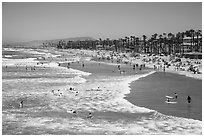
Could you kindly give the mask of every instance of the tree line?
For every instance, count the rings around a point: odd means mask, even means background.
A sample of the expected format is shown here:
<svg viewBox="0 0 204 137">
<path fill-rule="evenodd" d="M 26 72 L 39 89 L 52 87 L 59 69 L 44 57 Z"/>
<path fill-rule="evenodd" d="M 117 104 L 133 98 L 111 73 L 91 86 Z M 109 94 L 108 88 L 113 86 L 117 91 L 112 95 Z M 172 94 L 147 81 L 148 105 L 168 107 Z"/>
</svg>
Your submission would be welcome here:
<svg viewBox="0 0 204 137">
<path fill-rule="evenodd" d="M 98 49 L 109 50 L 113 50 L 117 52 L 126 52 L 131 51 L 129 52 L 144 53 L 161 54 L 161 53 L 166 55 L 171 54 L 181 53 L 192 52 L 202 52 L 202 31 L 200 30 L 194 31 L 196 30 L 191 29 L 184 32 L 179 32 L 175 34 L 171 33 L 166 33 L 160 34 L 154 33 L 148 40 L 147 36 L 143 35 L 141 36 L 143 37 L 131 36 L 127 36 L 123 38 L 115 39 L 112 40 L 108 38 L 104 39 L 98 38 L 100 39 L 95 40 L 71 41 L 66 41 L 62 40 L 58 41 L 59 42 L 55 44 L 53 43 L 43 43 L 44 47 L 46 45 L 53 45 L 60 49 L 70 49 L 68 48 L 77 49 L 91 49 L 95 50 Z"/>
</svg>

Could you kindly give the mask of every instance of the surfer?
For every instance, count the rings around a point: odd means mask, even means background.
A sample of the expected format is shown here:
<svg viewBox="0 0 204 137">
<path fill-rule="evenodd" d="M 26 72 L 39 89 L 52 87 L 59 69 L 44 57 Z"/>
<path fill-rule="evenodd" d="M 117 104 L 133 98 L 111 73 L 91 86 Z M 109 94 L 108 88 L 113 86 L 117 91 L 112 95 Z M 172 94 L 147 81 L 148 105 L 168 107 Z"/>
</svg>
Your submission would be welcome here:
<svg viewBox="0 0 204 137">
<path fill-rule="evenodd" d="M 189 95 L 187 98 L 188 103 L 191 103 L 191 97 Z"/>
</svg>

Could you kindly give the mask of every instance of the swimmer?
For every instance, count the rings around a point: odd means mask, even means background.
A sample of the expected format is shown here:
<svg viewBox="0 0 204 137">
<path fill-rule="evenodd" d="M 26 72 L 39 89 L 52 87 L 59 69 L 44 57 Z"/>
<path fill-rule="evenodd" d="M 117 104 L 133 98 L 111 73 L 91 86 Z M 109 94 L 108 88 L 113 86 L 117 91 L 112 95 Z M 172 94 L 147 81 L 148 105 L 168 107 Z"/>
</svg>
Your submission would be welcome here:
<svg viewBox="0 0 204 137">
<path fill-rule="evenodd" d="M 120 70 L 120 65 L 118 65 L 118 70 Z"/>
<path fill-rule="evenodd" d="M 75 109 L 72 113 L 76 115 L 77 113 Z"/>
<path fill-rule="evenodd" d="M 100 91 L 100 87 L 98 87 L 97 91 Z"/>
<path fill-rule="evenodd" d="M 175 99 L 177 99 L 178 95 L 177 93 L 174 93 Z"/>
<path fill-rule="evenodd" d="M 90 111 L 89 114 L 87 117 L 88 118 L 92 118 L 93 117 Z"/>
<path fill-rule="evenodd" d="M 19 105 L 20 108 L 23 108 L 23 101 L 21 101 Z"/>
<path fill-rule="evenodd" d="M 62 96 L 62 93 L 60 92 L 59 96 Z"/>
<path fill-rule="evenodd" d="M 191 97 L 189 96 L 187 96 L 187 99 L 188 103 L 191 103 Z"/>
</svg>

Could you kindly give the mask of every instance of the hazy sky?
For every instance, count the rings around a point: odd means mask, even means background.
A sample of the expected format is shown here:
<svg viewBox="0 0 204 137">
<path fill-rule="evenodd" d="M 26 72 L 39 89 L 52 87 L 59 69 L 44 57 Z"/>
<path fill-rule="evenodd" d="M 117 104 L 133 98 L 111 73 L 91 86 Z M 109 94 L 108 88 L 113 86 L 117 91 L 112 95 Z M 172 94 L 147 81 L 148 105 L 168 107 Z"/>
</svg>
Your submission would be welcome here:
<svg viewBox="0 0 204 137">
<path fill-rule="evenodd" d="M 22 3 L 2 3 L 2 37 L 4 42 L 15 42 L 22 41 L 39 40 L 63 38 L 86 36 L 89 36 L 97 39 L 100 38 L 110 38 L 110 39 L 134 35 L 139 36 L 145 35 L 149 36 L 156 33 L 160 34 L 164 32 L 169 33 L 169 32 L 176 33 L 180 31 L 184 31 L 190 29 L 202 29 L 202 2 L 191 3 L 183 2 L 180 3 L 176 2 L 152 3 L 148 2 L 144 3 L 135 2 L 129 3 L 83 3 L 69 3 L 71 2 L 63 3 Z"/>
</svg>

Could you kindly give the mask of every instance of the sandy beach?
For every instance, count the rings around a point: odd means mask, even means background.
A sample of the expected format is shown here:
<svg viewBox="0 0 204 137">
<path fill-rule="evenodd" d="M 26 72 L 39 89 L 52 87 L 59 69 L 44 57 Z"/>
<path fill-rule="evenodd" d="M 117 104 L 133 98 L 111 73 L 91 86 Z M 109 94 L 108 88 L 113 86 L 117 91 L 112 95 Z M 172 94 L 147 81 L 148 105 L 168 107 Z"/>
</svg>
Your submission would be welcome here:
<svg viewBox="0 0 204 137">
<path fill-rule="evenodd" d="M 125 97 L 132 93 L 132 88 L 131 83 L 155 74 L 158 69 L 151 68 L 154 63 L 144 61 L 144 57 L 136 57 L 138 58 L 129 57 L 129 54 L 116 53 L 101 51 L 79 50 L 69 50 L 65 51 L 56 49 L 50 50 L 45 49 L 41 50 L 29 50 L 30 56 L 23 54 L 23 50 L 19 49 L 17 53 L 15 49 L 5 49 L 8 54 L 3 54 L 3 61 L 2 66 L 3 72 L 3 76 L 2 104 L 3 134 L 104 134 L 177 134 L 202 134 L 202 123 L 199 118 L 179 116 L 161 112 L 155 108 L 149 108 L 145 106 L 140 106 Z M 19 101 L 24 99 L 24 107 L 19 109 Z M 139 65 L 133 69 L 133 64 Z M 92 118 L 87 118 L 91 112 Z M 135 88 L 139 90 L 139 86 L 133 88 Z M 30 58 L 31 54 L 34 58 Z M 106 59 L 109 57 L 114 59 Z M 169 93 L 173 91 L 165 91 Z M 24 55 L 20 60 L 19 58 Z M 12 50 L 14 52 L 8 52 Z"/>
</svg>

